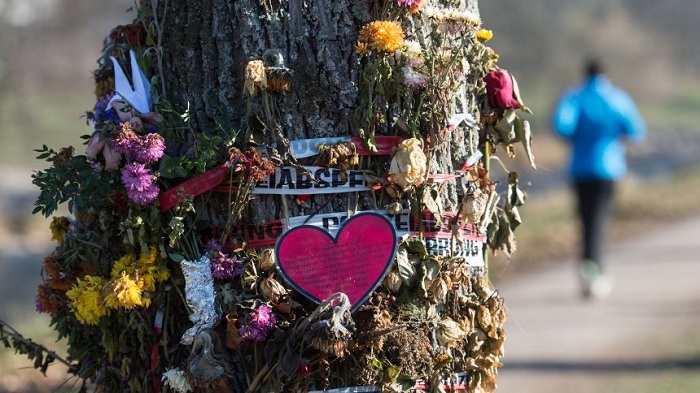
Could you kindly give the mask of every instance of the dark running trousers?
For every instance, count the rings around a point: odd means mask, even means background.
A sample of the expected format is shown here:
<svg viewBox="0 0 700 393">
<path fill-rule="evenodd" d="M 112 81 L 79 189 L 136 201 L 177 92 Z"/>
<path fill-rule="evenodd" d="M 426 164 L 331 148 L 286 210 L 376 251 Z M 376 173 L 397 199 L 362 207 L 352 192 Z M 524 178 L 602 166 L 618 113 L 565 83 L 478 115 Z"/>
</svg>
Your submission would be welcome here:
<svg viewBox="0 0 700 393">
<path fill-rule="evenodd" d="M 601 251 L 604 239 L 604 234 L 611 211 L 614 188 L 615 182 L 611 180 L 594 179 L 576 181 L 574 184 L 578 207 L 578 213 L 581 224 L 582 244 L 582 260 L 586 260 L 594 262 L 599 265 L 602 272 L 603 266 Z"/>
</svg>

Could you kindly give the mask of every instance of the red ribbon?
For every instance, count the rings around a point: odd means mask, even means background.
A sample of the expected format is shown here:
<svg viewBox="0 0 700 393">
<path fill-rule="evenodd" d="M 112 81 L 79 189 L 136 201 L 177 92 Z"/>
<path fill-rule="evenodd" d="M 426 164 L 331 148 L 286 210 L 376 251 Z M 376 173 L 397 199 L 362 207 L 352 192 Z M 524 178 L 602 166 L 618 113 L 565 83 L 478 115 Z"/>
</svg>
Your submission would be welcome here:
<svg viewBox="0 0 700 393">
<path fill-rule="evenodd" d="M 181 191 L 186 196 L 196 196 L 212 189 L 223 182 L 228 178 L 230 168 L 228 162 L 192 178 L 169 190 L 163 193 L 159 196 L 160 206 L 160 210 L 164 212 L 181 202 L 180 195 Z"/>
</svg>

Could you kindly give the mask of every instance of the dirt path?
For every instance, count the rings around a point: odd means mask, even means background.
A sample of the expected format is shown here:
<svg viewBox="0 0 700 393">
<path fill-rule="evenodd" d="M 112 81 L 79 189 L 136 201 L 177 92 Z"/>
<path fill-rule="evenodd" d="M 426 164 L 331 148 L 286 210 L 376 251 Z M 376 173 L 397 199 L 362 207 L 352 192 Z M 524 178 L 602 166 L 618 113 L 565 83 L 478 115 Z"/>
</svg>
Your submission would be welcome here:
<svg viewBox="0 0 700 393">
<path fill-rule="evenodd" d="M 667 359 L 659 356 L 659 348 L 667 341 L 700 327 L 700 216 L 655 230 L 644 236 L 611 246 L 608 251 L 609 270 L 615 281 L 615 288 L 610 298 L 603 301 L 584 301 L 580 299 L 574 261 L 566 261 L 542 271 L 535 272 L 500 283 L 499 288 L 509 309 L 508 334 L 504 367 L 499 375 L 499 393 L 609 392 L 608 382 L 623 373 L 635 372 L 648 373 L 658 368 L 675 366 L 700 371 L 700 358 L 684 359 Z"/>
</svg>

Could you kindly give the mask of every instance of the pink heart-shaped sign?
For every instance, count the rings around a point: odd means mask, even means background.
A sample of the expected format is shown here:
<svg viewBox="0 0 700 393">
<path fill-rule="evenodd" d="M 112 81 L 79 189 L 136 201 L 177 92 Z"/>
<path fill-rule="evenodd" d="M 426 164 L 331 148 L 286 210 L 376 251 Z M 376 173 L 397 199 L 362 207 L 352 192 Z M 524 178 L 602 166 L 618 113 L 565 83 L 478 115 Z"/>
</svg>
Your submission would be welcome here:
<svg viewBox="0 0 700 393">
<path fill-rule="evenodd" d="M 275 248 L 277 265 L 284 279 L 299 292 L 318 304 L 339 291 L 347 295 L 354 311 L 363 303 L 380 283 L 392 264 L 397 247 L 396 232 L 392 223 L 384 216 L 374 213 L 361 213 L 347 219 L 340 227 L 335 237 L 324 229 L 315 226 L 305 225 L 293 228 L 283 234 L 278 240 Z"/>
</svg>

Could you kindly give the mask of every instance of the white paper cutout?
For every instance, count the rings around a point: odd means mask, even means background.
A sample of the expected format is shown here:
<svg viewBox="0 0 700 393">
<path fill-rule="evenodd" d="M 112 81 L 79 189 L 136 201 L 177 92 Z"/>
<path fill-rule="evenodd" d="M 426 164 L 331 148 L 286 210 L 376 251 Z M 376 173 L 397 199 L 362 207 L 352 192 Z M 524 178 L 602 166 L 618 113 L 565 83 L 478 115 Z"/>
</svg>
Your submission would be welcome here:
<svg viewBox="0 0 700 393">
<path fill-rule="evenodd" d="M 138 65 L 136 56 L 133 50 L 130 51 L 131 65 L 131 71 L 133 82 L 133 87 L 120 66 L 117 60 L 112 56 L 110 56 L 114 66 L 115 80 L 115 89 L 116 93 L 107 105 L 107 109 L 112 108 L 112 102 L 116 100 L 126 100 L 130 105 L 141 113 L 147 113 L 151 112 L 152 100 L 150 93 L 151 85 L 141 70 Z"/>
</svg>

